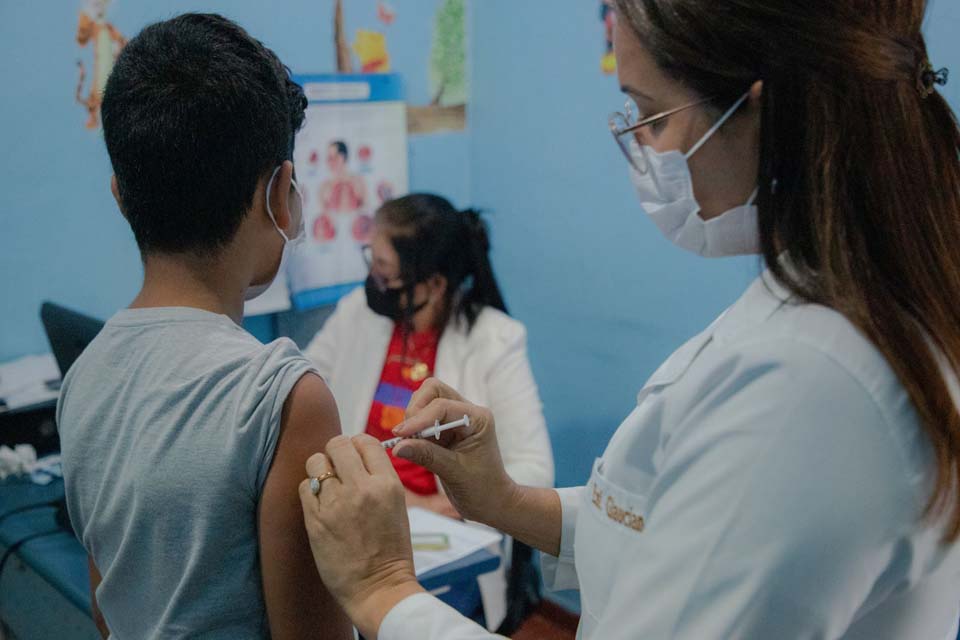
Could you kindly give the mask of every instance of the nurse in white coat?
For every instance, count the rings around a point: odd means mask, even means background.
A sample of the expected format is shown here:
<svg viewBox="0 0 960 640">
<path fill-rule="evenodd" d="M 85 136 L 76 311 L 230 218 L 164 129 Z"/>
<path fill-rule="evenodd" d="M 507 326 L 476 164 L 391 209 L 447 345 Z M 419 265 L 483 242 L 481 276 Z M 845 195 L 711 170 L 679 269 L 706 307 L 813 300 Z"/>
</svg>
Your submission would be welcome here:
<svg viewBox="0 0 960 640">
<path fill-rule="evenodd" d="M 472 424 L 436 442 L 406 439 L 395 452 L 436 471 L 458 510 L 543 550 L 548 585 L 580 590 L 583 609 L 579 637 L 600 640 L 636 638 L 866 638 L 874 640 L 955 638 L 960 600 L 960 411 L 960 304 L 960 131 L 938 89 L 947 77 L 929 64 L 922 34 L 924 0 L 800 2 L 685 0 L 616 0 L 618 72 L 632 112 L 614 118 L 611 127 L 627 153 L 643 209 L 675 244 L 708 257 L 761 252 L 768 268 L 731 308 L 656 369 L 583 487 L 556 490 L 521 487 L 504 473 L 496 444 L 495 415 L 437 381 L 428 382 L 413 399 L 401 436 L 468 413 Z M 416 584 L 404 527 L 402 491 L 375 441 L 340 438 L 309 460 L 301 497 L 314 555 L 324 581 L 365 636 L 388 640 L 487 638 L 491 636 L 427 594 Z"/>
</svg>

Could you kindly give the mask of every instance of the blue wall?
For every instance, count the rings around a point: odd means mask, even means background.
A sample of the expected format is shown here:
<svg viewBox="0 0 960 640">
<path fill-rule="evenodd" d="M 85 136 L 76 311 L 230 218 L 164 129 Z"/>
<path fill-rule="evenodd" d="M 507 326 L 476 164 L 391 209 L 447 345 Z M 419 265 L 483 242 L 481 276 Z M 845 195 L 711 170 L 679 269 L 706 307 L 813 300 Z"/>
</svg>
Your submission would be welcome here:
<svg viewBox="0 0 960 640">
<path fill-rule="evenodd" d="M 48 3 L 0 2 L 0 60 L 4 90 L 0 106 L 0 124 L 3 152 L 0 156 L 0 221 L 0 361 L 49 350 L 38 317 L 40 302 L 49 299 L 100 317 L 107 317 L 130 302 L 139 288 L 142 271 L 132 235 L 118 212 L 109 191 L 110 169 L 100 130 L 86 131 L 84 109 L 74 101 L 78 57 L 88 61 L 89 51 L 81 52 L 75 41 L 80 0 Z M 243 24 L 297 73 L 334 71 L 331 0 L 286 0 L 276 3 L 248 0 L 114 0 L 108 18 L 129 38 L 150 22 L 190 10 L 219 12 Z M 412 137 L 410 147 L 411 189 L 442 192 L 461 205 L 469 204 L 469 133 Z M 404 74 L 409 100 L 420 105 L 429 102 L 428 67 L 434 11 L 440 0 L 393 3 L 398 10 L 396 22 L 386 30 L 394 69 Z M 376 0 L 349 0 L 346 5 L 346 31 L 351 42 L 357 28 L 382 28 L 375 18 Z"/>
<path fill-rule="evenodd" d="M 557 457 L 557 481 L 560 486 L 582 483 L 615 428 L 635 404 L 635 396 L 645 379 L 670 352 L 706 325 L 739 294 L 759 268 L 757 259 L 710 261 L 687 255 L 664 240 L 638 207 L 623 158 L 608 132 L 607 116 L 624 105 L 615 78 L 601 75 L 599 67 L 602 37 L 596 2 L 565 3 L 561 12 L 551 0 L 524 1 L 488 0 L 474 5 L 474 41 L 501 42 L 503 46 L 475 48 L 472 160 L 473 201 L 491 211 L 496 266 L 512 313 L 527 324 L 534 371 L 539 383 Z"/>
</svg>

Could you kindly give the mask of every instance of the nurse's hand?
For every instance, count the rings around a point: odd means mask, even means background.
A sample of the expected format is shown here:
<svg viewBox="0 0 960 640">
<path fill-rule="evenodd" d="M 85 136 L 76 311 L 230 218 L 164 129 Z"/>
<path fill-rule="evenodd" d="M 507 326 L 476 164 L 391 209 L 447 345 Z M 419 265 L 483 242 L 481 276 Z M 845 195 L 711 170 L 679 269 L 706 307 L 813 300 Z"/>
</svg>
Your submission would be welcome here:
<svg viewBox="0 0 960 640">
<path fill-rule="evenodd" d="M 309 478 L 319 478 L 333 470 L 337 475 L 321 481 L 319 495 L 313 495 L 309 479 L 304 481 L 299 488 L 305 523 L 317 569 L 325 585 L 365 637 L 374 638 L 383 619 L 393 606 L 408 596 L 424 591 L 416 581 L 403 487 L 387 455 L 378 441 L 366 434 L 351 439 L 341 436 L 331 439 L 324 453 L 313 454 L 305 466 Z"/>
<path fill-rule="evenodd" d="M 463 517 L 496 527 L 500 526 L 505 507 L 513 502 L 519 489 L 505 471 L 495 433 L 494 419 L 489 410 L 467 402 L 452 388 L 435 379 L 428 379 L 414 395 L 408 407 L 405 421 L 394 433 L 399 436 L 411 436 L 435 424 L 437 420 L 444 424 L 468 416 L 471 425 L 444 432 L 439 440 L 404 440 L 394 448 L 393 454 L 425 467 L 439 477 L 452 504 Z"/>
</svg>

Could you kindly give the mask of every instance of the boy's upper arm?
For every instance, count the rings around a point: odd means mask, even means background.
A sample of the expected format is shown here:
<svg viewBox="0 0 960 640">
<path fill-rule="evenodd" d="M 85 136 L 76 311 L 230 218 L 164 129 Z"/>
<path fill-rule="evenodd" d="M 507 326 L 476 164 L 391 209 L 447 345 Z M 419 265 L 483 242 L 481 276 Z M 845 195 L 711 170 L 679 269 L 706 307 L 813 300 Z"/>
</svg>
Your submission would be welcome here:
<svg viewBox="0 0 960 640">
<path fill-rule="evenodd" d="M 276 640 L 307 637 L 326 638 L 353 638 L 352 627 L 345 615 L 324 587 L 316 570 L 305 530 L 297 486 L 305 478 L 305 462 L 310 455 L 323 450 L 328 440 L 340 433 L 339 417 L 333 397 L 321 378 L 310 372 L 301 378 L 288 395 L 283 409 L 279 439 L 273 461 L 264 486 L 258 509 L 259 541 L 263 587 L 271 635 Z"/>
</svg>

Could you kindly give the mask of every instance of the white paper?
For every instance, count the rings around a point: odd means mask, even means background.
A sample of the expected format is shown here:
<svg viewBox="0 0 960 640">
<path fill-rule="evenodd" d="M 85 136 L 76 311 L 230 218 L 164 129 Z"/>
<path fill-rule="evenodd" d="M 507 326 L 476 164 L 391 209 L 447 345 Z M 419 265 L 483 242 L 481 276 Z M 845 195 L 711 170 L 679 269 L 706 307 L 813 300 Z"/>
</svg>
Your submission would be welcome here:
<svg viewBox="0 0 960 640">
<path fill-rule="evenodd" d="M 56 400 L 59 396 L 59 390 L 47 388 L 45 384 L 22 389 L 3 398 L 6 408 L 11 411 Z"/>
<path fill-rule="evenodd" d="M 54 383 L 60 379 L 60 372 L 53 354 L 27 356 L 0 366 L 0 397 L 11 410 L 58 398 L 58 390 L 49 388 L 48 383 Z"/>
<path fill-rule="evenodd" d="M 0 365 L 0 397 L 5 397 L 22 389 L 39 384 L 46 384 L 46 382 L 59 380 L 60 374 L 56 361 L 52 354 L 28 356 Z"/>
<path fill-rule="evenodd" d="M 420 576 L 438 567 L 457 561 L 492 545 L 499 544 L 502 539 L 502 535 L 485 527 L 470 524 L 448 518 L 420 508 L 409 508 L 408 515 L 412 534 L 444 534 L 449 538 L 450 548 L 443 551 L 414 551 L 414 560 L 416 575 Z"/>
</svg>

